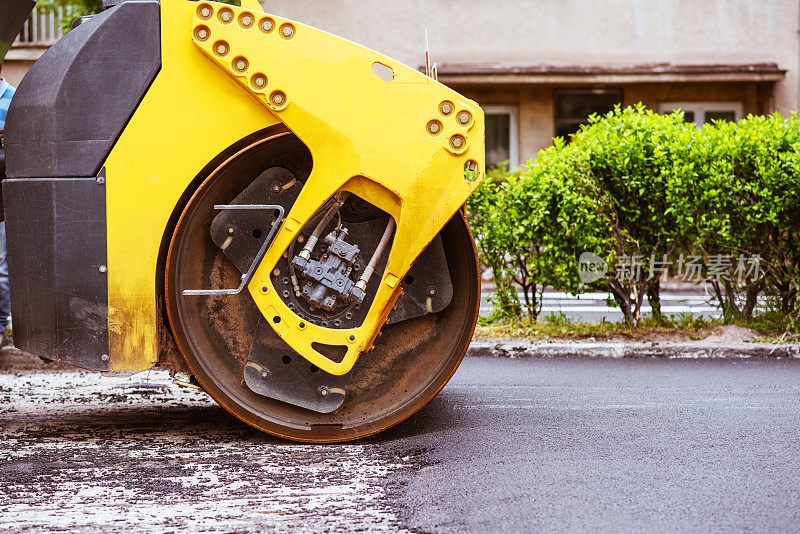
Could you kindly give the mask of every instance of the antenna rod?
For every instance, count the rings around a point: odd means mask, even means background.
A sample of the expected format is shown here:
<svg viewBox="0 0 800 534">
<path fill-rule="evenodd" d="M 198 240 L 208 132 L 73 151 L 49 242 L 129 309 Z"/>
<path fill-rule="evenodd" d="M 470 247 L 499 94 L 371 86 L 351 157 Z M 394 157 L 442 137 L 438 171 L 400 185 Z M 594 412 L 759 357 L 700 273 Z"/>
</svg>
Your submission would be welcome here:
<svg viewBox="0 0 800 534">
<path fill-rule="evenodd" d="M 431 73 L 430 56 L 429 47 L 428 30 L 426 26 L 425 31 L 425 55 L 426 75 L 431 78 Z"/>
</svg>

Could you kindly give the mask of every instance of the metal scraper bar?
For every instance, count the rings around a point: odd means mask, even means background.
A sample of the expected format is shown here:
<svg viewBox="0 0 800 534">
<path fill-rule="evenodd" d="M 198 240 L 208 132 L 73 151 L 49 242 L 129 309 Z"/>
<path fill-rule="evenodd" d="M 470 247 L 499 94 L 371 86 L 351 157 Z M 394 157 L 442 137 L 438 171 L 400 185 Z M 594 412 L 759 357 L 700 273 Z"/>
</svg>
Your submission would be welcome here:
<svg viewBox="0 0 800 534">
<path fill-rule="evenodd" d="M 245 274 L 243 276 L 239 286 L 234 289 L 187 289 L 182 291 L 182 295 L 234 295 L 238 294 L 244 290 L 250 282 L 257 267 L 263 258 L 276 231 L 279 227 L 284 215 L 284 210 L 283 206 L 277 205 L 215 205 L 213 209 L 220 210 L 277 210 L 279 213 L 257 255 Z"/>
</svg>

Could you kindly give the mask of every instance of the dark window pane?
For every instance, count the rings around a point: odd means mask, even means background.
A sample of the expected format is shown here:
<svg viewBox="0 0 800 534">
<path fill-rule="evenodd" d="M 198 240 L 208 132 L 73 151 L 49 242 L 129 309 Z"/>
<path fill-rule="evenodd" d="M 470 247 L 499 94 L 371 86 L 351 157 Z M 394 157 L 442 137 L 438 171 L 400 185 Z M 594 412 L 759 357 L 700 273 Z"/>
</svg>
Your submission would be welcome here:
<svg viewBox="0 0 800 534">
<path fill-rule="evenodd" d="M 562 137 L 568 140 L 569 136 L 577 132 L 580 128 L 584 122 L 566 122 L 562 121 L 562 122 L 557 123 L 555 137 Z"/>
<path fill-rule="evenodd" d="M 614 106 L 621 103 L 621 91 L 570 91 L 566 92 L 557 92 L 555 96 L 555 135 L 564 137 L 568 140 L 570 135 L 578 131 L 581 125 L 588 122 L 588 117 L 593 114 L 604 114 L 613 110 Z"/>
<path fill-rule="evenodd" d="M 705 121 L 707 122 L 718 121 L 716 120 L 724 121 L 735 122 L 736 116 L 734 111 L 705 111 Z"/>
<path fill-rule="evenodd" d="M 556 119 L 575 119 L 583 121 L 593 113 L 603 114 L 613 110 L 614 106 L 620 103 L 621 99 L 619 91 L 612 91 L 608 92 L 579 92 L 557 93 L 556 98 Z"/>
<path fill-rule="evenodd" d="M 487 167 L 495 166 L 499 163 L 510 160 L 510 114 L 485 114 L 485 123 L 486 163 Z"/>
</svg>

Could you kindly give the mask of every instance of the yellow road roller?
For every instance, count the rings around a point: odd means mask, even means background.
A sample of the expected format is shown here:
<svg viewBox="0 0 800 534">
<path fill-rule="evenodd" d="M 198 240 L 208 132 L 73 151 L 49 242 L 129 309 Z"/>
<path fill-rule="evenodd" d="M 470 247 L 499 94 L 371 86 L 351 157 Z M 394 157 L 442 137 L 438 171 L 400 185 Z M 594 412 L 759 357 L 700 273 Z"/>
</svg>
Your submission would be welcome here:
<svg viewBox="0 0 800 534">
<path fill-rule="evenodd" d="M 162 365 L 188 376 L 236 418 L 269 433 L 304 442 L 337 442 L 371 435 L 404 420 L 431 400 L 454 373 L 469 345 L 478 313 L 480 287 L 475 249 L 462 206 L 484 177 L 484 116 L 479 106 L 423 73 L 369 49 L 301 23 L 265 13 L 251 0 L 243 8 L 204 0 L 118 1 L 100 14 L 83 19 L 36 62 L 20 84 L 9 111 L 5 130 L 6 176 L 2 186 L 7 227 L 15 344 L 45 358 L 108 373 L 131 373 Z"/>
</svg>

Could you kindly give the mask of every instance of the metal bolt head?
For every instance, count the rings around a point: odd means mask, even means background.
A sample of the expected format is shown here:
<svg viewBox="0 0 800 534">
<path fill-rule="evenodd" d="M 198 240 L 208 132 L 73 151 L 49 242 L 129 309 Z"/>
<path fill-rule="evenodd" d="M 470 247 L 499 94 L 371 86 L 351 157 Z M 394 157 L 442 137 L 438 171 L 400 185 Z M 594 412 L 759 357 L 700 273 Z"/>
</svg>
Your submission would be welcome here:
<svg viewBox="0 0 800 534">
<path fill-rule="evenodd" d="M 208 6 L 202 6 L 199 11 L 199 17 L 206 20 L 210 18 L 212 14 L 212 9 Z"/>
<path fill-rule="evenodd" d="M 249 14 L 245 14 L 240 17 L 239 21 L 241 26 L 245 28 L 249 28 L 253 25 L 254 21 L 253 17 Z"/>
<path fill-rule="evenodd" d="M 103 185 L 105 182 L 105 177 L 101 176 L 98 176 L 96 179 L 96 183 L 100 185 Z"/>
<path fill-rule="evenodd" d="M 229 48 L 226 42 L 220 42 L 215 45 L 215 53 L 219 56 L 225 56 L 229 52 Z"/>
<path fill-rule="evenodd" d="M 230 234 L 234 234 L 235 230 L 234 227 L 230 226 L 232 227 L 228 227 L 228 233 Z"/>
<path fill-rule="evenodd" d="M 205 41 L 209 39 L 210 33 L 208 29 L 203 27 L 199 27 L 201 28 L 197 28 L 195 32 L 195 36 L 198 41 Z"/>
<path fill-rule="evenodd" d="M 254 87 L 258 89 L 263 89 L 267 84 L 267 80 L 265 76 L 261 75 L 256 75 L 255 77 L 254 75 L 252 82 Z"/>
<path fill-rule="evenodd" d="M 266 380 L 270 378 L 270 374 L 268 370 L 264 369 L 265 370 L 262 370 L 260 375 L 263 380 Z"/>
<path fill-rule="evenodd" d="M 459 135 L 454 135 L 450 140 L 450 145 L 453 149 L 458 150 L 460 150 L 464 145 L 465 141 L 463 137 Z"/>
<path fill-rule="evenodd" d="M 219 15 L 220 19 L 223 23 L 230 23 L 233 18 L 233 12 L 227 9 L 225 9 L 221 11 Z"/>
<path fill-rule="evenodd" d="M 440 133 L 441 129 L 441 124 L 437 121 L 432 121 L 428 123 L 428 128 L 427 126 L 428 132 L 432 135 L 436 135 Z"/>
<path fill-rule="evenodd" d="M 244 58 L 238 58 L 234 63 L 234 67 L 238 72 L 242 72 L 246 71 L 249 65 L 248 64 L 247 60 Z"/>
<path fill-rule="evenodd" d="M 111 359 L 110 358 L 108 354 L 102 354 L 101 357 L 101 361 L 106 362 L 107 362 Z"/>
<path fill-rule="evenodd" d="M 282 92 L 276 91 L 271 95 L 270 100 L 271 101 L 273 105 L 280 107 L 281 106 L 285 103 L 286 98 L 284 94 Z"/>
<path fill-rule="evenodd" d="M 106 265 L 100 265 L 98 268 L 99 272 L 102 273 L 106 273 L 107 271 L 108 270 Z"/>
<path fill-rule="evenodd" d="M 263 19 L 260 24 L 260 29 L 265 33 L 269 33 L 273 31 L 274 27 L 274 22 L 270 19 Z"/>
<path fill-rule="evenodd" d="M 434 288 L 430 288 L 429 291 L 429 295 L 434 296 L 436 292 Z"/>
<path fill-rule="evenodd" d="M 471 120 L 471 116 L 469 112 L 463 111 L 458 114 L 457 119 L 459 123 L 463 126 L 468 125 Z"/>
<path fill-rule="evenodd" d="M 449 102 L 443 102 L 440 106 L 440 113 L 445 116 L 449 116 L 453 111 L 453 105 Z"/>
<path fill-rule="evenodd" d="M 284 38 L 289 39 L 293 37 L 295 31 L 293 26 L 286 24 L 288 25 L 284 25 L 281 29 L 281 34 Z"/>
<path fill-rule="evenodd" d="M 328 387 L 326 386 L 320 386 L 318 389 L 320 396 L 325 397 L 329 395 L 330 391 Z"/>
</svg>

